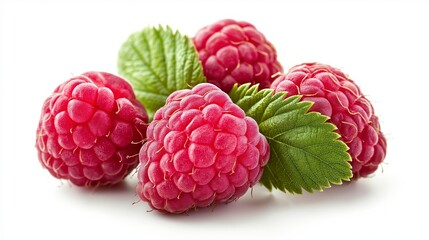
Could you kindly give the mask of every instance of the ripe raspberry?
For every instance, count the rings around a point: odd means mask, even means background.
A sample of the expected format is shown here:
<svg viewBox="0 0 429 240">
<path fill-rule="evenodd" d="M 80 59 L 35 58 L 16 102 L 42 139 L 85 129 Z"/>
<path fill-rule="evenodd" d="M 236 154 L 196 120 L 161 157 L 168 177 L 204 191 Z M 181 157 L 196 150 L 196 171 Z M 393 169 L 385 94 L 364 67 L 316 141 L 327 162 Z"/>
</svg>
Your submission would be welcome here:
<svg viewBox="0 0 429 240">
<path fill-rule="evenodd" d="M 235 83 L 243 84 L 249 82 L 253 84 L 259 83 L 260 88 L 269 88 L 271 83 L 274 79 L 273 75 L 283 70 L 281 65 L 277 60 L 277 54 L 273 45 L 265 39 L 264 35 L 260 32 L 252 25 L 246 22 L 239 22 L 229 19 L 225 19 L 205 27 L 198 31 L 193 40 L 199 55 L 207 81 L 214 84 L 219 87 L 225 92 L 229 92 Z"/>
<path fill-rule="evenodd" d="M 278 77 L 271 86 L 276 92 L 285 91 L 290 95 L 303 95 L 302 100 L 315 102 L 310 110 L 319 112 L 330 117 L 330 121 L 337 126 L 341 139 L 348 145 L 350 154 L 352 158 L 352 170 L 355 178 L 364 177 L 374 172 L 385 157 L 386 151 L 386 139 L 381 131 L 377 116 L 374 115 L 374 110 L 369 100 L 367 100 L 353 80 L 339 70 L 328 65 L 317 63 L 309 63 L 295 66 L 286 75 Z"/>
<path fill-rule="evenodd" d="M 136 99 L 130 84 L 120 77 L 105 72 L 88 72 L 68 80 L 56 88 L 54 92 L 45 100 L 37 130 L 36 146 L 40 163 L 49 170 L 54 177 L 62 179 L 68 179 L 74 184 L 80 186 L 97 186 L 114 184 L 120 181 L 134 169 L 138 163 L 138 153 L 145 137 L 146 127 L 148 119 L 145 109 Z"/>
<path fill-rule="evenodd" d="M 269 144 L 263 135 L 259 133 L 258 125 L 252 118 L 246 117 L 243 110 L 233 103 L 227 95 L 214 85 L 207 83 L 196 85 L 192 90 L 182 90 L 172 93 L 168 98 L 165 106 L 158 110 L 155 114 L 153 122 L 149 126 L 147 132 L 147 141 L 143 146 L 140 152 L 140 166 L 138 174 L 139 182 L 137 188 L 137 192 L 141 199 L 149 203 L 152 208 L 173 213 L 181 213 L 195 207 L 205 207 L 215 203 L 229 202 L 237 199 L 245 193 L 247 189 L 257 183 L 269 158 Z"/>
</svg>

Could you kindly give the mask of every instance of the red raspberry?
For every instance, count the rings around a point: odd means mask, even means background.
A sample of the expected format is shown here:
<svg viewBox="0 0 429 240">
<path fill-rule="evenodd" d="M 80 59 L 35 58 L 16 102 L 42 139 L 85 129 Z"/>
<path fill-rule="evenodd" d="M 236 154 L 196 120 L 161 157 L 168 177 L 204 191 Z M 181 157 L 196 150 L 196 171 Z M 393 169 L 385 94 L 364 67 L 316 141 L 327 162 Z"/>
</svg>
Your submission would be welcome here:
<svg viewBox="0 0 429 240">
<path fill-rule="evenodd" d="M 237 199 L 245 193 L 247 189 L 257 183 L 269 158 L 269 144 L 263 135 L 259 133 L 258 124 L 251 118 L 245 116 L 244 111 L 232 102 L 228 95 L 212 84 L 204 83 L 196 86 L 191 90 L 181 90 L 173 93 L 167 98 L 166 105 L 155 113 L 153 122 L 149 125 L 147 133 L 147 141 L 143 146 L 140 152 L 140 166 L 138 174 L 139 182 L 137 188 L 137 192 L 141 199 L 149 203 L 152 208 L 173 213 L 181 213 L 195 207 L 205 207 L 215 203 L 229 202 Z"/>
<path fill-rule="evenodd" d="M 130 84 L 120 77 L 105 72 L 88 72 L 70 79 L 57 87 L 53 93 L 45 100 L 37 130 L 36 146 L 40 163 L 55 177 L 61 179 L 68 179 L 74 184 L 80 186 L 97 186 L 114 184 L 120 181 L 134 169 L 138 163 L 138 154 L 144 140 L 148 119 L 145 109 L 136 99 Z"/>
<path fill-rule="evenodd" d="M 193 40 L 199 55 L 207 81 L 214 84 L 219 87 L 225 92 L 229 92 L 235 83 L 243 84 L 249 82 L 253 84 L 259 83 L 260 88 L 269 88 L 271 83 L 274 79 L 273 75 L 283 70 L 281 65 L 277 60 L 277 54 L 273 45 L 252 25 L 246 22 L 239 22 L 229 19 L 225 19 L 205 27 L 198 31 Z"/>
<path fill-rule="evenodd" d="M 373 107 L 361 92 L 361 91 L 354 81 L 338 69 L 330 66 L 318 63 L 309 63 L 295 66 L 286 75 L 278 77 L 271 86 L 276 92 L 285 91 L 290 95 L 303 95 L 302 100 L 314 102 L 314 104 L 310 110 L 319 112 L 330 117 L 330 121 L 337 126 L 341 139 L 348 145 L 350 154 L 352 158 L 352 170 L 355 178 L 366 176 L 374 172 L 385 157 L 386 151 L 386 139 L 381 131 L 377 116 L 375 116 Z"/>
</svg>

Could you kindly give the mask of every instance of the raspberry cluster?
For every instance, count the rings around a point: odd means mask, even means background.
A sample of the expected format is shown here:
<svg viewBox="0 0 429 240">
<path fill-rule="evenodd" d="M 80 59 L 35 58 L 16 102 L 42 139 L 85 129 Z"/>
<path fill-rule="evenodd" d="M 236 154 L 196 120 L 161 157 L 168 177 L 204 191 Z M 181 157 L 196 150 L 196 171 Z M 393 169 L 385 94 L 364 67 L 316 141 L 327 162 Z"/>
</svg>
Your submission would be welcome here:
<svg viewBox="0 0 429 240">
<path fill-rule="evenodd" d="M 226 19 L 202 28 L 192 40 L 196 50 L 191 57 L 200 69 L 174 67 L 178 58 L 166 59 L 160 75 L 155 67 L 136 74 L 137 84 L 146 84 L 152 91 L 145 95 L 149 100 L 157 99 L 158 104 L 148 101 L 147 105 L 156 108 L 163 103 L 166 95 L 158 95 L 156 91 L 169 87 L 168 93 L 177 82 L 176 90 L 190 79 L 188 74 L 180 80 L 169 79 L 168 84 L 159 83 L 165 76 L 165 70 L 179 78 L 177 72 L 187 74 L 189 69 L 197 71 L 203 82 L 202 69 L 208 83 L 201 83 L 189 89 L 179 89 L 168 96 L 165 105 L 156 111 L 152 122 L 148 124 L 148 118 L 145 108 L 136 98 L 133 88 L 125 79 L 106 72 L 87 72 L 72 78 L 59 85 L 44 102 L 37 129 L 36 146 L 39 161 L 54 177 L 67 180 L 78 186 L 94 187 L 117 184 L 139 165 L 137 195 L 154 209 L 171 213 L 181 213 L 196 208 L 234 201 L 245 194 L 249 188 L 259 182 L 270 157 L 270 149 L 266 137 L 260 133 L 258 124 L 227 96 L 234 84 L 259 84 L 259 88 L 272 88 L 276 92 L 287 92 L 287 96 L 302 95 L 301 100 L 313 102 L 311 109 L 329 117 L 329 121 L 336 126 L 340 139 L 347 144 L 352 160 L 352 171 L 355 179 L 367 176 L 375 171 L 386 156 L 386 141 L 371 103 L 362 93 L 358 85 L 339 69 L 321 63 L 308 63 L 297 65 L 284 74 L 273 45 L 250 23 Z M 130 55 L 134 54 L 131 62 L 127 61 L 123 68 L 134 69 L 147 64 L 141 52 L 125 51 Z M 294 180 L 290 173 L 296 169 L 281 168 L 283 172 L 274 176 L 277 182 Z M 344 144 L 337 142 L 341 147 L 348 176 L 340 178 L 347 181 L 351 176 Z M 250 105 L 255 114 L 261 114 L 267 105 Z M 159 56 L 152 49 L 149 57 L 163 58 L 170 53 L 163 49 Z M 274 102 L 250 98 L 249 105 L 257 101 L 270 104 Z M 277 153 L 282 164 L 291 159 Z M 189 50 L 194 48 L 188 38 L 184 37 Z M 286 119 L 284 115 L 278 114 L 276 120 Z M 290 132 L 284 131 L 280 135 L 289 136 Z M 198 65 L 197 54 L 203 65 Z M 286 122 L 278 121 L 277 126 L 282 125 Z M 156 81 L 149 78 L 156 74 Z M 320 139 L 330 141 L 320 135 Z"/>
</svg>

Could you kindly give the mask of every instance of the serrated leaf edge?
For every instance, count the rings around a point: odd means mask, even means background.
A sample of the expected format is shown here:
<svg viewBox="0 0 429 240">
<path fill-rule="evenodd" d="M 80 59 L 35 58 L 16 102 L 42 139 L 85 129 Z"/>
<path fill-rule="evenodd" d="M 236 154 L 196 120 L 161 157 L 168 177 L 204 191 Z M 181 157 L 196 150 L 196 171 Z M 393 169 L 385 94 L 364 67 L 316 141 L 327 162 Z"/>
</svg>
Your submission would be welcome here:
<svg viewBox="0 0 429 240">
<path fill-rule="evenodd" d="M 255 94 L 261 94 L 264 98 L 270 95 L 274 100 L 267 105 L 276 104 L 278 100 L 287 102 L 288 103 L 276 110 L 275 115 L 284 107 L 294 102 L 297 104 L 297 109 L 304 110 L 304 115 L 313 114 L 319 115 L 320 123 L 327 127 L 330 126 L 331 132 L 334 136 L 331 143 L 338 143 L 342 145 L 346 154 L 348 155 L 347 165 L 350 170 L 352 167 L 350 163 L 351 157 L 348 153 L 349 147 L 338 138 L 342 137 L 338 133 L 334 132 L 337 128 L 334 124 L 327 122 L 330 118 L 317 112 L 308 112 L 314 103 L 309 101 L 299 101 L 303 96 L 298 95 L 287 97 L 287 92 L 282 92 L 274 94 L 274 89 L 264 89 L 258 92 L 258 85 L 251 85 L 250 82 L 239 86 L 235 84 L 230 92 L 230 98 L 237 104 L 247 96 L 252 96 Z M 271 183 L 261 182 L 268 190 L 272 191 L 273 187 L 278 189 L 283 192 L 287 191 L 293 194 L 295 193 L 302 194 L 303 189 L 311 193 L 315 190 L 319 191 L 323 191 L 324 188 L 330 188 L 332 184 L 339 185 L 344 181 L 350 181 L 353 175 L 351 171 L 349 171 L 347 177 L 341 177 L 337 180 L 329 180 L 325 177 L 326 182 L 321 184 L 318 188 L 313 188 L 306 182 L 306 178 L 301 177 L 306 186 L 302 186 L 298 189 L 292 190 L 285 187 L 281 188 L 277 188 Z M 273 176 L 275 176 L 268 164 L 263 171 L 270 171 Z M 275 141 L 275 138 L 266 136 L 268 142 Z M 263 124 L 263 122 L 271 118 L 271 117 L 264 119 L 264 116 L 261 118 L 265 120 L 258 122 L 258 125 Z M 287 179 L 294 180 L 286 174 Z M 310 176 L 308 179 L 316 183 Z M 277 177 L 276 179 L 277 182 L 281 183 Z M 263 101 L 260 98 L 258 102 Z M 283 165 L 282 161 L 277 161 L 279 162 Z M 273 152 L 271 153 L 277 154 L 277 152 Z M 303 175 L 300 171 L 299 175 Z M 305 153 L 313 155 L 308 152 Z M 324 164 L 329 166 L 331 164 Z M 232 97 L 231 93 L 234 93 Z M 246 115 L 248 112 L 246 109 Z M 279 184 L 280 186 L 285 184 Z"/>
</svg>

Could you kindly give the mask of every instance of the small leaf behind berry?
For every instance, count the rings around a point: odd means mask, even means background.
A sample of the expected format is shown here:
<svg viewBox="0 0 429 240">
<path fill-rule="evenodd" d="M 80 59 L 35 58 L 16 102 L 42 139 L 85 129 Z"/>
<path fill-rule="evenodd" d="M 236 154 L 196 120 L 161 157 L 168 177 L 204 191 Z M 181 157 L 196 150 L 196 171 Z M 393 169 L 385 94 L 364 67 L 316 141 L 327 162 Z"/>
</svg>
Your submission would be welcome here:
<svg viewBox="0 0 429 240">
<path fill-rule="evenodd" d="M 158 27 L 146 27 L 142 31 L 136 32 L 129 36 L 120 48 L 118 60 L 118 66 L 119 74 L 129 80 L 133 86 L 136 96 L 145 107 L 151 120 L 156 110 L 163 106 L 168 95 L 177 90 L 188 88 L 192 87 L 199 83 L 205 82 L 202 67 L 198 57 L 198 54 L 189 37 L 181 34 L 177 31 L 175 32 L 169 27 L 164 28 L 160 26 Z"/>
<path fill-rule="evenodd" d="M 352 174 L 350 162 L 351 158 L 347 152 L 348 148 L 346 144 L 339 140 L 339 134 L 335 133 L 336 128 L 333 124 L 326 122 L 329 118 L 316 112 L 308 112 L 313 103 L 300 100 L 301 96 L 294 96 L 286 98 L 286 93 L 273 94 L 273 89 L 265 89 L 258 91 L 258 85 L 245 84 L 240 86 L 235 85 L 229 94 L 232 100 L 245 111 L 247 116 L 254 118 L 258 123 L 260 132 L 266 137 L 269 143 L 271 155 L 260 182 L 271 191 L 273 187 L 285 192 L 302 193 L 302 189 L 311 192 L 315 190 L 320 191 L 331 186 L 331 184 L 342 184 L 343 180 L 350 180 Z"/>
</svg>

